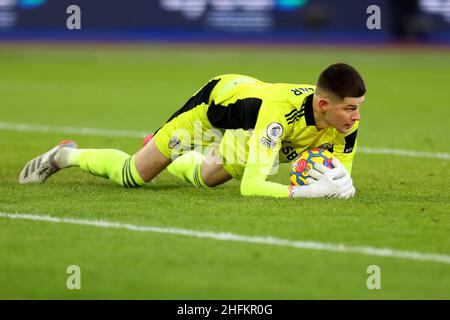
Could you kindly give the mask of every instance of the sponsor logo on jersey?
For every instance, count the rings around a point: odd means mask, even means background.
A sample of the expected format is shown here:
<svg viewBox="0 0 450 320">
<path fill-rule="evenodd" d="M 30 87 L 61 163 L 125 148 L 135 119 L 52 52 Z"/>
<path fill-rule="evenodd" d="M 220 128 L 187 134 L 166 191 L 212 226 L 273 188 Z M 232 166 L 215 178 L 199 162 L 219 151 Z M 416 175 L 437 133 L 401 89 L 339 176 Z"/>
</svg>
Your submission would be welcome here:
<svg viewBox="0 0 450 320">
<path fill-rule="evenodd" d="M 285 155 L 287 160 L 291 161 L 295 159 L 298 155 L 297 151 L 291 146 L 284 146 L 281 150 L 284 155 Z"/>
</svg>

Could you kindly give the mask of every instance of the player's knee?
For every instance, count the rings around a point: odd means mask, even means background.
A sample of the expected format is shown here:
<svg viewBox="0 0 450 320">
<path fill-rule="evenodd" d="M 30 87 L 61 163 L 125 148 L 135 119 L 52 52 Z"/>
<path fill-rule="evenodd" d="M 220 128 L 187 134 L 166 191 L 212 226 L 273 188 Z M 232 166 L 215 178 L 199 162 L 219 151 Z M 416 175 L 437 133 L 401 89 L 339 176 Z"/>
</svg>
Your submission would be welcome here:
<svg viewBox="0 0 450 320">
<path fill-rule="evenodd" d="M 220 184 L 217 180 L 212 177 L 206 176 L 207 177 L 202 177 L 202 179 L 204 183 L 208 188 L 212 188 Z"/>
<path fill-rule="evenodd" d="M 220 185 L 226 182 L 232 178 L 225 170 L 221 170 L 217 172 L 211 172 L 205 171 L 207 172 L 202 172 L 202 179 L 205 185 L 210 188 Z"/>
</svg>

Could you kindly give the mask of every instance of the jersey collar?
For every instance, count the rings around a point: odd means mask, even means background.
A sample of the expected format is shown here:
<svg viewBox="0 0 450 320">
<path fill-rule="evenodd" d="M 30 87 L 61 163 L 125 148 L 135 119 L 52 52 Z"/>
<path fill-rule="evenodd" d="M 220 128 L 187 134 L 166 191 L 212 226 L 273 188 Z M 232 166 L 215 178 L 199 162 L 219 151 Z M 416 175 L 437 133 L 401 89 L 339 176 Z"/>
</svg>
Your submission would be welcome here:
<svg viewBox="0 0 450 320">
<path fill-rule="evenodd" d="M 313 109 L 313 96 L 314 94 L 313 93 L 308 96 L 305 99 L 302 107 L 303 107 L 305 111 L 305 119 L 307 126 L 316 126 L 315 121 Z"/>
</svg>

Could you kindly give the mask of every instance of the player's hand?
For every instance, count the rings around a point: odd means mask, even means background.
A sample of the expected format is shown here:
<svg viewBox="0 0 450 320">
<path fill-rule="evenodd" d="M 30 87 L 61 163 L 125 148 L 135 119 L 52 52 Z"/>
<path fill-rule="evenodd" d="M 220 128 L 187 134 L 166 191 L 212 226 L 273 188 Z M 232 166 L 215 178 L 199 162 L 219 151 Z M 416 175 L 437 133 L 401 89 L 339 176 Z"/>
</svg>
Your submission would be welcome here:
<svg viewBox="0 0 450 320">
<path fill-rule="evenodd" d="M 351 188 L 350 188 L 336 196 L 338 198 L 347 199 L 352 198 L 355 194 L 356 191 L 353 185 L 352 184 Z"/>
<path fill-rule="evenodd" d="M 339 159 L 333 157 L 332 162 L 334 168 L 332 169 L 326 167 L 322 164 L 319 163 L 314 167 L 318 170 L 313 170 L 311 175 L 316 179 L 320 178 L 320 173 L 326 175 L 333 180 L 336 184 L 341 190 L 337 193 L 329 196 L 346 199 L 350 198 L 354 196 L 356 191 L 353 185 L 353 183 L 350 175 L 344 166 Z M 313 180 L 309 182 L 314 182 Z"/>
<path fill-rule="evenodd" d="M 316 164 L 315 167 L 309 170 L 309 174 L 311 178 L 307 178 L 308 185 L 302 186 L 295 186 L 291 187 L 291 197 L 325 197 L 350 198 L 356 193 L 350 176 L 345 168 L 337 158 L 333 158 L 332 162 L 334 167 L 333 169 L 328 168 L 321 164 Z"/>
<path fill-rule="evenodd" d="M 309 171 L 310 176 L 311 176 L 318 181 L 319 177 L 316 173 L 319 171 L 319 173 L 326 174 L 334 180 L 336 180 L 344 178 L 349 178 L 350 176 L 345 167 L 337 158 L 332 158 L 332 164 L 334 168 L 329 168 L 324 165 L 325 164 L 319 163 L 314 164 L 314 168 Z"/>
<path fill-rule="evenodd" d="M 339 168 L 343 171 L 343 175 L 339 178 L 337 179 L 348 179 L 352 182 L 351 187 L 346 190 L 345 191 L 340 193 L 337 197 L 347 199 L 352 197 L 355 195 L 356 191 L 353 185 L 353 183 L 350 175 L 343 164 L 341 162 L 338 158 L 332 158 L 332 163 L 335 168 Z"/>
</svg>

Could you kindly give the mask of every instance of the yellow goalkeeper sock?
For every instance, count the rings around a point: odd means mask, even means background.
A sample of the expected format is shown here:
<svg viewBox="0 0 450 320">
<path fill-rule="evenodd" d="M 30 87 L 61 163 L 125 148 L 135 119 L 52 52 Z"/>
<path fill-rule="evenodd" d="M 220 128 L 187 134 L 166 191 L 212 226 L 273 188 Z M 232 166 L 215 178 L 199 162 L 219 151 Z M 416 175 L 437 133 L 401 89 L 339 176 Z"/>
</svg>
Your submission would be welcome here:
<svg viewBox="0 0 450 320">
<path fill-rule="evenodd" d="M 87 171 L 94 175 L 110 179 L 126 187 L 137 187 L 141 186 L 145 183 L 140 176 L 137 170 L 134 162 L 135 156 L 131 156 L 126 153 L 119 150 L 111 149 L 77 149 L 61 148 L 64 149 L 64 157 L 60 156 L 59 159 L 56 159 L 58 164 L 62 164 L 61 167 L 79 166 L 82 170 Z"/>
<path fill-rule="evenodd" d="M 187 182 L 189 182 L 198 188 L 208 188 L 203 179 L 201 175 L 200 166 L 205 156 L 198 152 L 194 151 L 190 151 L 174 160 L 166 169 L 173 175 Z"/>
</svg>

